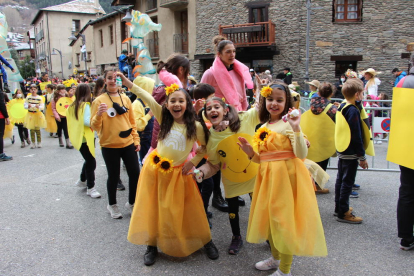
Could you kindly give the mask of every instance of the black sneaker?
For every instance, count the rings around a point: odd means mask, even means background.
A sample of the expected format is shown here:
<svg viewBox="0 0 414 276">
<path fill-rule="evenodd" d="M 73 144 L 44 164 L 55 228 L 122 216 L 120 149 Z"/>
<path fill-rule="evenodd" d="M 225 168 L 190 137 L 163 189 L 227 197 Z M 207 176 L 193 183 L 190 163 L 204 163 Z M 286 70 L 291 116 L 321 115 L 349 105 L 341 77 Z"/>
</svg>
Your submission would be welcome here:
<svg viewBox="0 0 414 276">
<path fill-rule="evenodd" d="M 211 241 L 207 243 L 204 247 L 207 255 L 209 259 L 215 260 L 219 258 L 219 255 L 218 250 L 212 241 L 211 239 Z"/>
<path fill-rule="evenodd" d="M 220 193 L 219 195 L 213 196 L 212 202 L 212 206 L 219 210 L 223 212 L 228 212 L 228 205 L 226 201 L 224 199 Z"/>
<path fill-rule="evenodd" d="M 245 200 L 239 196 L 238 195 L 238 200 L 239 206 L 245 206 L 246 204 L 245 205 Z"/>
<path fill-rule="evenodd" d="M 212 218 L 213 216 L 212 212 L 208 211 L 206 212 L 207 218 Z"/>
<path fill-rule="evenodd" d="M 117 190 L 121 190 L 119 191 L 125 190 L 125 187 L 122 182 L 120 178 L 117 185 Z"/>
<path fill-rule="evenodd" d="M 233 236 L 232 239 L 231 243 L 228 250 L 228 253 L 232 255 L 237 255 L 239 251 L 243 245 L 243 240 L 241 236 Z"/>
<path fill-rule="evenodd" d="M 4 153 L 1 153 L 0 156 L 0 161 L 9 161 L 14 159 L 10 156 L 8 156 Z"/>
<path fill-rule="evenodd" d="M 401 239 L 400 246 L 401 249 L 406 251 L 410 250 L 414 248 L 414 237 L 412 237 L 410 241 L 410 239 L 406 240 L 408 239 Z"/>
<path fill-rule="evenodd" d="M 157 254 L 158 256 L 158 251 L 157 247 L 151 246 L 147 246 L 147 249 L 145 254 L 144 255 L 144 263 L 146 266 L 150 266 L 154 264 L 156 260 Z"/>
</svg>

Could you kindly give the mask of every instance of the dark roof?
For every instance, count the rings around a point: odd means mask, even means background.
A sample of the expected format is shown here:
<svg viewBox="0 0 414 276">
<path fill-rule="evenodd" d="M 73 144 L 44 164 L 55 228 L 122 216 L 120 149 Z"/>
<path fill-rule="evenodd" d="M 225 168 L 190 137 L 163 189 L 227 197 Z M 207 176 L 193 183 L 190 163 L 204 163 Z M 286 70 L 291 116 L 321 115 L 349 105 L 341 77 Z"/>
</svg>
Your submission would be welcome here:
<svg viewBox="0 0 414 276">
<path fill-rule="evenodd" d="M 120 8 L 97 19 L 89 23 L 90 25 L 94 25 L 112 17 L 116 16 L 117 14 L 124 13 L 133 6 L 124 6 Z"/>
</svg>

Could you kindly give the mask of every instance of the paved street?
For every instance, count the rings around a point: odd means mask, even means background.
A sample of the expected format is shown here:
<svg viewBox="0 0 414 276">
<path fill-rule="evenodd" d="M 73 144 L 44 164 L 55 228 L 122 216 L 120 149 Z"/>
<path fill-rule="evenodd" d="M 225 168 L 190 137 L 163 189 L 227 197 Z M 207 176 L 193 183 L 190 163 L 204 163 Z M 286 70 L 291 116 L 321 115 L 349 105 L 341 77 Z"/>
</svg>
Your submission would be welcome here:
<svg viewBox="0 0 414 276">
<path fill-rule="evenodd" d="M 0 163 L 0 187 L 2 198 L 0 202 L 0 275 L 199 275 L 268 275 L 273 272 L 262 272 L 255 270 L 254 263 L 270 256 L 267 244 L 245 244 L 239 255 L 233 256 L 226 254 L 231 238 L 231 231 L 226 214 L 210 207 L 214 216 L 212 233 L 213 239 L 221 254 L 217 261 L 209 260 L 202 250 L 186 258 L 177 259 L 160 254 L 156 264 L 147 268 L 143 263 L 144 246 L 135 246 L 126 240 L 131 214 L 123 207 L 127 199 L 127 191 L 118 192 L 118 203 L 125 217 L 120 220 L 111 219 L 107 212 L 106 171 L 101 154 L 97 149 L 96 188 L 102 195 L 102 199 L 90 199 L 83 190 L 74 186 L 78 178 L 83 161 L 79 151 L 58 147 L 58 139 L 50 138 L 43 132 L 43 149 L 21 148 L 16 128 L 16 143 L 12 146 L 9 139 L 5 139 L 5 152 L 14 157 L 13 161 Z M 318 200 L 328 247 L 328 256 L 324 258 L 294 257 L 292 275 L 414 275 L 414 251 L 406 252 L 399 249 L 396 225 L 396 204 L 398 196 L 399 173 L 381 172 L 360 172 L 357 176 L 357 183 L 361 185 L 360 198 L 350 200 L 356 214 L 364 219 L 364 223 L 360 225 L 343 224 L 336 221 L 333 216 L 333 189 L 337 170 L 328 170 L 332 180 L 326 185 L 332 192 L 326 195 L 319 195 Z M 248 196 L 244 196 L 247 204 L 240 213 L 243 238 L 247 228 L 250 200 Z M 384 165 L 387 143 L 376 145 L 377 155 L 375 165 Z M 121 179 L 127 184 L 126 172 L 121 170 Z"/>
</svg>

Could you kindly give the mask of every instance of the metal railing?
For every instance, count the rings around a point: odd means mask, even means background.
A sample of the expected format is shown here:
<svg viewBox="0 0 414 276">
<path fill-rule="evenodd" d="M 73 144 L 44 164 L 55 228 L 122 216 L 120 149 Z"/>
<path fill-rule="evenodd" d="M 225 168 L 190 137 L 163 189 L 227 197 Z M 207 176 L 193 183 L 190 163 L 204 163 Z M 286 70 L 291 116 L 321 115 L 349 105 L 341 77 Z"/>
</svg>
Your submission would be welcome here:
<svg viewBox="0 0 414 276">
<path fill-rule="evenodd" d="M 174 52 L 177 53 L 188 54 L 188 34 L 186 33 L 181 33 L 179 34 L 175 34 L 173 35 L 174 47 Z"/>
<path fill-rule="evenodd" d="M 147 39 L 147 43 L 148 49 L 150 53 L 151 57 L 159 57 L 159 40 L 158 38 L 154 38 L 152 39 Z"/>
<path fill-rule="evenodd" d="M 235 46 L 242 46 L 246 47 L 253 46 L 268 46 L 275 45 L 275 24 L 271 21 L 266 22 L 262 22 L 241 24 L 229 25 L 219 25 L 219 34 L 225 36 L 234 43 Z"/>
</svg>

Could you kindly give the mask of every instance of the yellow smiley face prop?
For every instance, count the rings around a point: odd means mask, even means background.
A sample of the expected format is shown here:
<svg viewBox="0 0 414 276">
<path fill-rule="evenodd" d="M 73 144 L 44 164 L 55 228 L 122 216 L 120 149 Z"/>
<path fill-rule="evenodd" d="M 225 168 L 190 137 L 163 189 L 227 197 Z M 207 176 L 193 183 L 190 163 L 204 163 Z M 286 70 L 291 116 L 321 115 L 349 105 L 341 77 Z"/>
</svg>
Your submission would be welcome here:
<svg viewBox="0 0 414 276">
<path fill-rule="evenodd" d="M 25 118 L 26 114 L 27 114 L 28 110 L 24 108 L 24 100 L 19 100 L 13 99 L 15 100 L 11 100 L 8 104 L 8 110 L 10 114 L 10 117 L 18 121 L 24 118 Z"/>
<path fill-rule="evenodd" d="M 73 103 L 73 100 L 71 98 L 67 97 L 62 97 L 57 101 L 56 105 L 56 109 L 60 116 L 66 116 L 66 112 L 68 107 Z"/>
<path fill-rule="evenodd" d="M 255 163 L 249 159 L 247 155 L 236 143 L 239 142 L 238 137 L 243 137 L 251 144 L 253 144 L 253 136 L 246 134 L 234 134 L 222 140 L 217 147 L 217 152 L 220 157 L 221 167 L 221 171 L 224 177 L 230 181 L 238 183 L 245 182 L 251 179 L 257 175 L 258 169 L 259 164 Z"/>
</svg>

